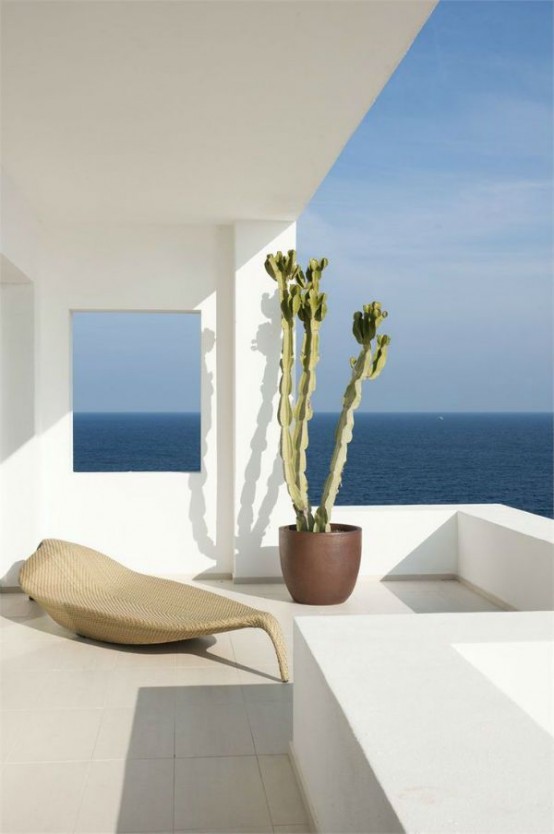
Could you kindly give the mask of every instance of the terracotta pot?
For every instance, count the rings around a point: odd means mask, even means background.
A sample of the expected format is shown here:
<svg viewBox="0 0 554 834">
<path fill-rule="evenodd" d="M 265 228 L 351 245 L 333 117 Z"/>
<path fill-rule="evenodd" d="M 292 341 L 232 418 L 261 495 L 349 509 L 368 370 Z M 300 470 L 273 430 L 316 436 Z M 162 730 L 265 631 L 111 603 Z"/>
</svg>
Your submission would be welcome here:
<svg viewBox="0 0 554 834">
<path fill-rule="evenodd" d="M 350 596 L 354 588 L 360 568 L 362 531 L 360 527 L 342 524 L 331 524 L 331 532 L 327 533 L 298 532 L 294 525 L 279 527 L 279 543 L 281 567 L 285 583 L 292 597 L 296 602 L 314 605 L 330 605 L 342 603 Z"/>
</svg>

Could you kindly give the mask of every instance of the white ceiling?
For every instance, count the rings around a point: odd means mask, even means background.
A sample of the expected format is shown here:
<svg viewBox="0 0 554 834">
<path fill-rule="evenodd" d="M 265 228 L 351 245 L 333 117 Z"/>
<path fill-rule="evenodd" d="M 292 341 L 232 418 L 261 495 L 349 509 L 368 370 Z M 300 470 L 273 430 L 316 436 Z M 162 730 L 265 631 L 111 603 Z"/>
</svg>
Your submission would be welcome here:
<svg viewBox="0 0 554 834">
<path fill-rule="evenodd" d="M 2 2 L 2 147 L 4 167 L 40 216 L 64 222 L 230 222 L 237 219 L 296 219 L 409 47 L 435 5 L 435 0 L 323 0 L 258 2 L 254 0 L 142 0 L 43 0 L 28 2 Z"/>
</svg>

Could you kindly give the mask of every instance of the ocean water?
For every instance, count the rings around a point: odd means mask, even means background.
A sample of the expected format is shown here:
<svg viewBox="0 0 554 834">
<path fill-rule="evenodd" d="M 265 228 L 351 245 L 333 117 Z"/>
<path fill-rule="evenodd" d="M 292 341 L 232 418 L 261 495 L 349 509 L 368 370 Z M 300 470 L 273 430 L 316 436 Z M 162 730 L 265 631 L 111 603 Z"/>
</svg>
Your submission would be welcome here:
<svg viewBox="0 0 554 834">
<path fill-rule="evenodd" d="M 368 504 L 501 503 L 548 517 L 553 517 L 553 414 L 381 414 L 357 413 L 354 431 L 337 503 L 345 505 Z M 318 414 L 311 421 L 308 463 L 309 493 L 313 503 L 318 504 L 332 453 L 337 414 Z"/>
<path fill-rule="evenodd" d="M 359 413 L 355 417 L 354 438 L 350 445 L 338 504 L 501 503 L 553 518 L 553 414 L 381 414 Z M 201 462 L 201 423 L 199 414 L 74 414 L 74 471 L 199 471 Z M 308 476 L 312 503 L 318 503 L 332 453 L 337 414 L 316 414 L 310 424 L 310 444 L 308 452 Z"/>
<path fill-rule="evenodd" d="M 199 471 L 201 466 L 201 415 L 194 413 L 181 414 L 173 413 L 73 413 L 74 472 L 160 471 Z"/>
</svg>

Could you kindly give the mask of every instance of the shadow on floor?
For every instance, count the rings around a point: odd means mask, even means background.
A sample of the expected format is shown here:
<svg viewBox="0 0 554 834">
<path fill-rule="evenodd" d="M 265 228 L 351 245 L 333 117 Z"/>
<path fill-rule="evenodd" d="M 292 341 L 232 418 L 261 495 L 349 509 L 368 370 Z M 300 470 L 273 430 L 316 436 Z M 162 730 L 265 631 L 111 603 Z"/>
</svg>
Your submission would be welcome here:
<svg viewBox="0 0 554 834">
<path fill-rule="evenodd" d="M 169 831 L 272 832 L 275 824 L 302 825 L 307 819 L 287 754 L 279 752 L 261 752 L 287 750 L 292 733 L 292 711 L 291 688 L 260 685 L 248 687 L 230 686 L 150 687 L 139 689 L 125 759 L 115 764 L 111 761 L 94 761 L 80 812 L 79 830 L 132 831 Z M 273 711 L 275 716 L 273 746 L 268 746 L 263 724 Z"/>
</svg>

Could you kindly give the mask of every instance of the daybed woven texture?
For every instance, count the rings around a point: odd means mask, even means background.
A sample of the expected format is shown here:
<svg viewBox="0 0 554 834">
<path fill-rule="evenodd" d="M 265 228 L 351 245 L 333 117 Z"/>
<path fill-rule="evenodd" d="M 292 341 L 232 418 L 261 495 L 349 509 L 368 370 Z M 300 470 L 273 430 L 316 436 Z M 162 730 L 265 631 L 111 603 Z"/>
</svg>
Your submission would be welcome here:
<svg viewBox="0 0 554 834">
<path fill-rule="evenodd" d="M 279 624 L 271 614 L 242 604 L 223 596 L 182 583 L 137 573 L 95 550 L 62 540 L 46 539 L 39 546 L 36 552 L 23 563 L 19 578 L 22 589 L 42 606 L 57 623 L 83 636 L 117 644 L 150 644 L 172 642 L 250 627 L 265 629 L 274 644 L 282 680 L 288 681 L 288 673 L 285 644 Z"/>
</svg>

